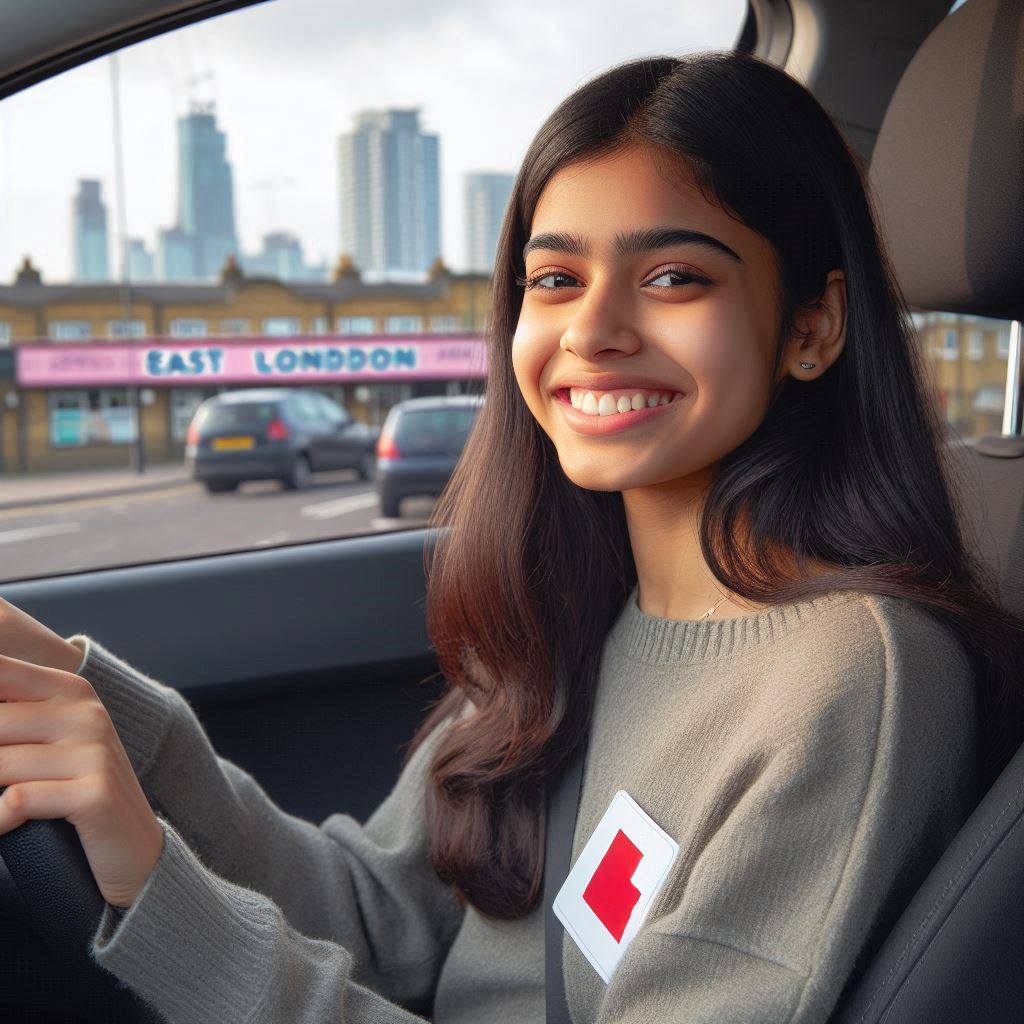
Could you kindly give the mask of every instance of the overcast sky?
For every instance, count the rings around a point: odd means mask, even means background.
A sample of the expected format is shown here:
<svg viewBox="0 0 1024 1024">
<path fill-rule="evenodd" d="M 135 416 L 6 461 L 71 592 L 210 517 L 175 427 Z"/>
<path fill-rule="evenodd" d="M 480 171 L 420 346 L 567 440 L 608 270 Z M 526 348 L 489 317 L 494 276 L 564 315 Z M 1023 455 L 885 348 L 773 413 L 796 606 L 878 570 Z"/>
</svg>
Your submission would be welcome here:
<svg viewBox="0 0 1024 1024">
<path fill-rule="evenodd" d="M 228 157 L 233 169 L 237 221 L 243 252 L 255 252 L 268 230 L 291 230 L 301 238 L 308 262 L 335 262 L 338 252 L 336 139 L 352 129 L 354 112 L 365 108 L 420 107 L 422 128 L 440 135 L 442 253 L 454 270 L 464 268 L 462 177 L 469 170 L 515 172 L 532 138 L 550 111 L 580 84 L 618 62 L 636 56 L 732 48 L 740 30 L 747 0 L 684 0 L 673 5 L 606 0 L 571 5 L 544 0 L 409 0 L 354 3 L 349 0 L 271 0 L 127 49 L 120 56 L 128 236 L 142 237 L 153 250 L 158 228 L 173 225 L 176 215 L 175 119 L 187 111 L 190 98 L 215 102 L 219 128 L 227 133 Z M 10 282 L 23 255 L 29 254 L 49 282 L 71 279 L 71 202 L 78 177 L 102 179 L 112 240 L 116 231 L 110 59 L 104 58 L 0 102 L 0 282 Z"/>
</svg>

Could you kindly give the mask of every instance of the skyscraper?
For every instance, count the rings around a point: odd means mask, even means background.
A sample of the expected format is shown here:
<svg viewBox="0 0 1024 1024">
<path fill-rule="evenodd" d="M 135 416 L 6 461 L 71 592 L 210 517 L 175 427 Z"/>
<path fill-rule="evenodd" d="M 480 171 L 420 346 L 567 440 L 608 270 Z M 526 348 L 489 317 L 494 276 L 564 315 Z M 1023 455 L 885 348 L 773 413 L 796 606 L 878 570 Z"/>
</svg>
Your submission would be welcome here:
<svg viewBox="0 0 1024 1024">
<path fill-rule="evenodd" d="M 194 104 L 189 113 L 178 120 L 178 217 L 176 226 L 161 233 L 161 265 L 166 280 L 187 278 L 207 279 L 218 276 L 229 255 L 238 255 L 233 196 L 232 168 L 226 157 L 226 136 L 217 127 L 212 105 Z"/>
<path fill-rule="evenodd" d="M 440 253 L 439 138 L 420 130 L 418 109 L 364 110 L 357 115 L 354 132 L 340 136 L 338 146 L 341 252 L 349 254 L 361 271 L 370 275 L 390 276 L 426 272 Z"/>
<path fill-rule="evenodd" d="M 127 238 L 124 245 L 124 262 L 129 280 L 134 281 L 151 281 L 156 280 L 154 255 L 147 249 L 143 240 L 136 238 Z"/>
<path fill-rule="evenodd" d="M 492 273 L 499 233 L 515 179 L 514 174 L 473 172 L 465 174 L 464 187 L 465 217 L 466 267 L 469 272 Z"/>
<path fill-rule="evenodd" d="M 89 179 L 79 179 L 79 190 L 72 203 L 74 266 L 74 278 L 79 281 L 98 281 L 109 280 L 107 216 L 106 208 L 101 196 L 101 181 Z"/>
</svg>

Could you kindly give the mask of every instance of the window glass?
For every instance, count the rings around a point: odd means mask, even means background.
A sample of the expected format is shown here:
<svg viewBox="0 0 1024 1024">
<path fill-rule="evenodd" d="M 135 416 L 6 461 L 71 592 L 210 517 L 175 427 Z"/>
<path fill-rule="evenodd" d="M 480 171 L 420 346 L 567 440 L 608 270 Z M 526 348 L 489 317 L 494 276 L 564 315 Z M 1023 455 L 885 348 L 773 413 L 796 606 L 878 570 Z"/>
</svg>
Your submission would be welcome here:
<svg viewBox="0 0 1024 1024">
<path fill-rule="evenodd" d="M 293 336 L 299 334 L 299 322 L 297 318 L 291 317 L 271 317 L 263 319 L 262 329 L 264 335 L 273 337 L 280 336 Z"/>
<path fill-rule="evenodd" d="M 478 412 L 476 407 L 456 407 L 444 409 L 410 409 L 402 411 L 395 426 L 394 435 L 395 444 L 402 455 L 439 454 L 461 449 Z"/>
<path fill-rule="evenodd" d="M 120 319 L 107 322 L 107 336 L 111 338 L 137 338 L 146 336 L 147 332 L 145 321 L 139 319 Z"/>
<path fill-rule="evenodd" d="M 91 338 L 92 334 L 91 322 L 86 320 L 60 320 L 49 322 L 49 337 L 56 341 L 72 341 L 85 340 Z"/>
<path fill-rule="evenodd" d="M 376 332 L 375 319 L 369 316 L 338 317 L 337 326 L 338 332 L 342 334 L 372 334 Z"/>
<path fill-rule="evenodd" d="M 354 426 L 345 437 L 372 449 L 392 407 L 406 399 L 480 392 L 484 375 L 484 341 L 494 251 L 512 182 L 533 136 L 556 103 L 589 77 L 625 59 L 647 54 L 733 48 L 747 14 L 747 0 L 685 1 L 639 15 L 635 5 L 606 3 L 594 9 L 540 1 L 398 5 L 381 12 L 347 0 L 278 0 L 237 9 L 98 58 L 0 101 L 0 345 L 45 347 L 50 354 L 32 379 L 0 379 L 4 407 L 18 409 L 4 420 L 5 492 L 22 477 L 55 482 L 73 476 L 107 495 L 120 486 L 132 501 L 82 504 L 79 530 L 38 543 L 4 543 L 0 578 L 22 578 L 266 545 L 424 525 L 430 504 L 394 520 L 381 515 L 375 482 L 347 469 L 314 471 L 316 486 L 290 491 L 280 479 L 244 480 L 236 491 L 209 495 L 188 457 L 190 427 L 243 438 L 269 426 L 275 402 L 208 405 L 208 399 L 253 388 L 305 391 L 321 417 L 328 415 L 313 394 L 330 395 Z M 429 448 L 435 430 L 463 430 L 468 412 L 445 412 L 402 426 L 404 444 Z M 0 534 L 68 514 L 43 500 L 0 523 Z M 360 157 L 372 145 L 396 156 L 373 173 Z M 217 453 L 225 459 L 249 455 L 228 445 Z"/>
<path fill-rule="evenodd" d="M 923 350 L 929 357 L 937 401 L 952 431 L 966 441 L 988 433 L 1001 433 L 1005 394 L 1010 328 L 1010 321 L 940 311 L 930 312 L 917 311 L 912 316 Z"/>
<path fill-rule="evenodd" d="M 385 333 L 412 333 L 422 331 L 423 317 L 416 315 L 395 315 L 386 317 L 385 322 Z"/>
<path fill-rule="evenodd" d="M 170 333 L 171 337 L 205 337 L 207 333 L 207 327 L 205 319 L 189 318 L 173 318 L 170 324 Z"/>
</svg>

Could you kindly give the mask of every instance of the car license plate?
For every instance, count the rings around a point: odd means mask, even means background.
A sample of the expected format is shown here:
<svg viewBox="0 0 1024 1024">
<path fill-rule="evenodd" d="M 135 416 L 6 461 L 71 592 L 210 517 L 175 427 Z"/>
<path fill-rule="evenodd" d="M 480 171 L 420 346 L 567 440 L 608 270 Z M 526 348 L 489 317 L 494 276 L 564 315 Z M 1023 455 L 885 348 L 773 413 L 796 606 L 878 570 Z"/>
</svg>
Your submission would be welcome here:
<svg viewBox="0 0 1024 1024">
<path fill-rule="evenodd" d="M 255 440 L 251 437 L 224 437 L 213 439 L 213 450 L 226 450 L 249 449 L 253 448 Z"/>
</svg>

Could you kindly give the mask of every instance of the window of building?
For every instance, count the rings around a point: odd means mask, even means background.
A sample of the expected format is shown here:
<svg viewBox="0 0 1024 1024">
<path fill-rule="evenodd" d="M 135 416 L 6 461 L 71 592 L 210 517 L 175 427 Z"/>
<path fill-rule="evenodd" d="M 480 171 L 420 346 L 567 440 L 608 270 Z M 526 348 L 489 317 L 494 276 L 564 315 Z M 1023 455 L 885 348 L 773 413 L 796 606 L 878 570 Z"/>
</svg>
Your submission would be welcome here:
<svg viewBox="0 0 1024 1024">
<path fill-rule="evenodd" d="M 170 336 L 178 338 L 198 338 L 207 336 L 207 320 L 196 318 L 175 318 L 170 321 Z"/>
<path fill-rule="evenodd" d="M 175 443 L 184 443 L 189 425 L 196 410 L 203 401 L 214 393 L 212 390 L 182 388 L 171 390 L 169 397 L 171 438 Z"/>
<path fill-rule="evenodd" d="M 1010 339 L 1009 325 L 1007 324 L 998 331 L 996 337 L 996 352 L 999 359 L 1008 359 Z"/>
<path fill-rule="evenodd" d="M 298 317 L 270 317 L 263 319 L 262 326 L 263 334 L 270 337 L 295 336 L 300 333 Z"/>
<path fill-rule="evenodd" d="M 337 329 L 339 334 L 346 334 L 369 335 L 374 334 L 376 330 L 375 323 L 375 318 L 371 316 L 351 316 L 347 317 L 339 317 L 337 321 Z"/>
<path fill-rule="evenodd" d="M 82 447 L 88 445 L 116 445 L 133 443 L 136 439 L 134 410 L 130 406 L 126 388 L 103 388 L 99 389 L 71 389 L 52 391 L 48 395 L 49 413 L 49 444 L 54 447 Z"/>
<path fill-rule="evenodd" d="M 436 315 L 430 317 L 430 331 L 433 333 L 449 333 L 461 330 L 460 316 L 456 315 Z"/>
<path fill-rule="evenodd" d="M 956 361 L 960 358 L 959 335 L 958 329 L 952 328 L 946 328 L 942 334 L 942 342 L 940 347 L 936 350 L 936 354 L 945 361 Z"/>
<path fill-rule="evenodd" d="M 967 332 L 967 358 L 973 361 L 978 361 L 984 359 L 984 339 L 982 331 L 977 329 L 972 329 Z"/>
<path fill-rule="evenodd" d="M 119 319 L 107 322 L 107 336 L 114 339 L 127 338 L 137 338 L 147 336 L 145 321 L 141 319 Z"/>
<path fill-rule="evenodd" d="M 92 337 L 91 323 L 87 320 L 59 320 L 50 322 L 48 326 L 48 336 L 55 341 L 76 341 L 87 340 Z"/>
<path fill-rule="evenodd" d="M 220 334 L 224 336 L 245 336 L 251 334 L 251 323 L 249 319 L 245 318 L 227 318 L 221 320 L 219 330 Z"/>
<path fill-rule="evenodd" d="M 0 346 L 6 347 L 10 345 L 11 339 L 11 331 L 10 324 L 5 321 L 0 321 Z"/>
<path fill-rule="evenodd" d="M 421 332 L 423 328 L 423 317 L 416 315 L 393 315 L 385 318 L 385 333 L 391 334 L 412 333 Z"/>
<path fill-rule="evenodd" d="M 313 319 L 313 331 L 314 335 L 321 336 L 327 334 L 329 325 L 327 317 L 320 316 Z"/>
</svg>

